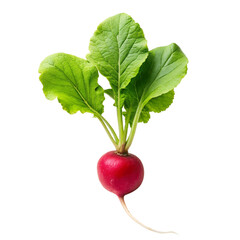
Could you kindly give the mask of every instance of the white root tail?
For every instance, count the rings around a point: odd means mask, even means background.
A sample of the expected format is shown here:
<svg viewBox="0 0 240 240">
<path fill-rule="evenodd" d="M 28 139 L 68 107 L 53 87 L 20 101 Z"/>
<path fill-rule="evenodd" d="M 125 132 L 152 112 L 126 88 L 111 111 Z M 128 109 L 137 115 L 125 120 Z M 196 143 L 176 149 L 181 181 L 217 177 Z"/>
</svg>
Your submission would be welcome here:
<svg viewBox="0 0 240 240">
<path fill-rule="evenodd" d="M 160 231 L 156 230 L 149 227 L 145 225 L 140 222 L 132 215 L 128 209 L 124 200 L 124 197 L 119 197 L 119 199 L 125 211 L 131 219 L 132 219 L 137 223 L 143 227 L 151 231 L 162 234 L 169 234 L 167 233 L 177 234 L 176 232 L 172 231 L 166 231 L 168 232 Z"/>
</svg>

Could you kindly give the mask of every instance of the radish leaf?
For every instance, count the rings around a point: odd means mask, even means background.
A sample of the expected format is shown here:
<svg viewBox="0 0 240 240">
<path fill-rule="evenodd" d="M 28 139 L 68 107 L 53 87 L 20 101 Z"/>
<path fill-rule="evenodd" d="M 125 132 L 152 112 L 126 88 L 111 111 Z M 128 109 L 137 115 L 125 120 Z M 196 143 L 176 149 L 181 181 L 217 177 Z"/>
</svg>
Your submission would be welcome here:
<svg viewBox="0 0 240 240">
<path fill-rule="evenodd" d="M 138 122 L 141 122 L 146 123 L 149 121 L 150 117 L 150 112 L 160 113 L 160 112 L 164 111 L 172 104 L 174 97 L 174 90 L 172 90 L 168 92 L 159 96 L 160 97 L 153 98 L 144 106 L 139 117 Z M 124 105 L 126 110 L 129 111 L 130 107 L 131 107 L 131 114 L 129 122 L 131 126 L 132 125 L 134 116 L 135 116 L 136 110 L 138 106 L 139 102 L 140 101 L 136 99 L 136 97 L 134 101 L 132 97 L 131 101 L 125 101 L 125 105 Z"/>
<path fill-rule="evenodd" d="M 75 113 L 79 111 L 83 113 L 88 112 L 94 114 L 95 116 L 103 113 L 104 109 L 103 105 L 104 97 L 104 92 L 101 86 L 97 84 L 98 76 L 98 72 L 95 66 L 83 59 L 76 57 L 72 55 L 62 53 L 58 53 L 49 56 L 43 60 L 39 67 L 40 79 L 43 85 L 43 90 L 45 95 L 47 99 L 52 100 L 57 97 L 62 106 L 64 110 L 71 114 Z"/>
<path fill-rule="evenodd" d="M 86 60 L 67 54 L 62 53 L 54 54 L 48 57 L 40 64 L 39 71 L 44 93 L 46 97 L 50 100 L 57 98 L 64 110 L 72 114 L 78 111 L 83 113 L 87 112 L 91 113 L 98 118 L 116 149 L 118 153 L 123 154 L 127 153 L 132 143 L 136 130 L 138 122 L 148 123 L 151 112 L 160 112 L 165 110 L 172 104 L 174 96 L 174 89 L 180 82 L 187 72 L 187 67 L 188 59 L 177 45 L 173 43 L 167 46 L 158 48 L 148 51 L 147 42 L 143 32 L 139 25 L 128 15 L 124 13 L 120 13 L 107 19 L 100 24 L 90 40 L 89 49 L 89 53 Z M 115 100 L 113 105 L 117 108 L 118 136 L 112 126 L 102 115 L 104 110 L 103 103 L 105 93 Z M 104 90 L 98 83 L 98 71 L 107 78 L 112 88 Z M 129 133 L 129 125 L 132 127 Z"/>
<path fill-rule="evenodd" d="M 129 83 L 132 78 L 136 76 L 142 63 L 145 61 L 148 55 L 148 50 L 146 40 L 143 32 L 139 25 L 128 15 L 124 13 L 122 13 L 107 19 L 99 25 L 90 42 L 89 48 L 90 52 L 87 56 L 87 59 L 97 67 L 100 73 L 108 79 L 113 90 L 116 102 L 120 94 L 120 90 L 125 88 Z"/>
<path fill-rule="evenodd" d="M 176 87 L 180 82 L 187 72 L 187 67 L 188 59 L 181 50 L 176 44 L 170 44 L 169 46 L 156 48 L 149 52 L 149 56 L 146 63 L 143 67 L 144 71 L 142 72 L 140 79 L 137 79 L 137 86 L 140 93 L 142 93 L 141 100 L 144 105 L 151 99 L 159 96 L 163 94 L 168 92 Z"/>
<path fill-rule="evenodd" d="M 104 90 L 104 92 L 105 93 L 113 99 L 114 99 L 114 94 L 112 89 L 108 89 Z"/>
<path fill-rule="evenodd" d="M 160 97 L 153 98 L 144 106 L 143 110 L 145 109 L 147 111 L 152 112 L 159 113 L 166 110 L 172 103 L 174 98 L 174 90 L 172 90 L 168 92 L 159 96 Z"/>
<path fill-rule="evenodd" d="M 150 116 L 145 112 L 160 112 L 168 108 L 171 104 L 173 100 L 174 96 L 174 92 L 172 91 L 180 82 L 182 78 L 186 75 L 188 59 L 186 57 L 179 47 L 175 44 L 171 44 L 165 47 L 161 47 L 151 50 L 148 57 L 146 61 L 142 66 L 140 70 L 138 75 L 134 78 L 126 89 L 127 95 L 124 106 L 127 111 L 130 109 L 132 111 L 131 115 L 135 115 L 138 106 L 142 112 L 139 116 L 139 121 L 146 122 L 149 120 Z M 132 123 L 134 117 L 131 117 L 130 124 Z"/>
</svg>

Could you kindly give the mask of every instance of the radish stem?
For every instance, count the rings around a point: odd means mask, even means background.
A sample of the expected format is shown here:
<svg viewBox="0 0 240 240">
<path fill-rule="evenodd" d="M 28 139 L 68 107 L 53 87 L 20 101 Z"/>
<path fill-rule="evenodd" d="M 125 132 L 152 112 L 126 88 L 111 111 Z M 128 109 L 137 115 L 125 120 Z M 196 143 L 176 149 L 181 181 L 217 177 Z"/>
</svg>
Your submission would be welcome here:
<svg viewBox="0 0 240 240">
<path fill-rule="evenodd" d="M 112 136 L 107 127 L 102 119 L 102 117 L 101 119 L 98 115 L 97 117 L 101 123 L 105 130 L 111 141 L 115 147 L 116 149 L 117 147 L 117 145 L 115 141 Z"/>
<path fill-rule="evenodd" d="M 127 152 L 130 147 L 132 143 L 136 130 L 139 118 L 143 107 L 142 108 L 141 104 L 139 104 L 135 114 L 132 126 L 131 131 L 126 144 L 126 150 Z"/>
<path fill-rule="evenodd" d="M 116 133 L 115 132 L 113 128 L 110 124 L 104 117 L 100 115 L 102 119 L 107 125 L 112 133 L 117 144 L 118 144 L 119 140 Z"/>
</svg>

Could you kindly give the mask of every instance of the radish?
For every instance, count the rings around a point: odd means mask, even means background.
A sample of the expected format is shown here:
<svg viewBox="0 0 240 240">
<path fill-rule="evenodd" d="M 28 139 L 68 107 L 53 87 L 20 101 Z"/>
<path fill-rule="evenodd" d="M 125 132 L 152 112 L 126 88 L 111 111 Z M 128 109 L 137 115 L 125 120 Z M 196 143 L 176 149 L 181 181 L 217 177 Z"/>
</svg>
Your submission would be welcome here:
<svg viewBox="0 0 240 240">
<path fill-rule="evenodd" d="M 97 167 L 98 175 L 100 181 L 104 188 L 113 193 L 117 195 L 124 209 L 129 216 L 136 222 L 149 230 L 160 233 L 176 233 L 172 231 L 166 232 L 158 231 L 146 226 L 140 222 L 134 217 L 132 215 L 129 211 L 126 205 L 124 200 L 124 196 L 136 190 L 141 184 L 143 180 L 144 174 L 144 170 L 143 165 L 139 158 L 132 154 L 120 154 L 116 151 L 110 151 L 105 154 L 99 159 Z"/>
<path fill-rule="evenodd" d="M 139 158 L 132 154 L 120 154 L 114 150 L 103 155 L 98 162 L 97 168 L 99 180 L 105 188 L 111 192 L 115 193 L 119 198 L 123 198 L 127 194 L 132 192 L 138 188 L 141 184 L 143 180 L 144 175 L 144 171 L 142 163 Z"/>
<path fill-rule="evenodd" d="M 165 110 L 172 104 L 174 96 L 174 89 L 180 82 L 187 72 L 187 66 L 188 60 L 180 48 L 174 43 L 164 47 L 159 47 L 149 51 L 145 37 L 143 32 L 139 25 L 127 14 L 121 13 L 107 19 L 100 24 L 94 34 L 90 41 L 89 49 L 90 53 L 86 56 L 87 60 L 71 55 L 63 53 L 59 53 L 51 55 L 44 59 L 39 67 L 40 79 L 43 85 L 43 91 L 47 99 L 52 100 L 57 98 L 63 109 L 69 113 L 73 114 L 79 111 L 83 113 L 87 112 L 93 114 L 100 122 L 114 146 L 116 150 L 105 153 L 99 160 L 97 166 L 97 170 L 99 179 L 104 188 L 117 195 L 126 213 L 136 222 L 149 230 L 160 233 L 176 233 L 172 231 L 164 232 L 155 230 L 144 225 L 131 215 L 124 201 L 124 196 L 136 190 L 141 184 L 144 177 L 144 170 L 143 165 L 139 158 L 134 155 L 129 153 L 129 149 L 133 141 L 136 131 L 138 122 L 148 123 L 150 116 L 150 112 L 154 112 L 158 113 Z M 103 115 L 104 109 L 103 103 L 105 99 L 104 93 L 113 99 L 117 111 L 118 131 L 118 135 L 112 126 Z M 99 72 L 106 77 L 110 84 L 110 88 L 104 89 L 99 85 L 98 80 Z"/>
</svg>

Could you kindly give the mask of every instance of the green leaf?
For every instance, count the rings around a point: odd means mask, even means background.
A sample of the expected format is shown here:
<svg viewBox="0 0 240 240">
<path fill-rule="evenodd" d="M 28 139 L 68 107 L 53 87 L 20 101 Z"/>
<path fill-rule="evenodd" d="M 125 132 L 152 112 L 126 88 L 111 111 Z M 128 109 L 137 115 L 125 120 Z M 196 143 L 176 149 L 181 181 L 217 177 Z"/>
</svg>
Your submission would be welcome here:
<svg viewBox="0 0 240 240">
<path fill-rule="evenodd" d="M 173 43 L 165 47 L 156 48 L 149 52 L 149 56 L 143 69 L 144 69 L 139 79 L 137 79 L 137 85 L 138 91 L 141 95 L 141 100 L 144 105 L 151 99 L 159 96 L 163 94 L 168 92 L 176 87 L 180 82 L 187 72 L 187 67 L 188 59 L 177 45 Z"/>
<path fill-rule="evenodd" d="M 103 105 L 104 97 L 104 91 L 97 81 L 98 79 L 98 72 L 95 66 L 85 60 L 72 55 L 61 53 L 51 55 L 44 59 L 39 68 L 40 80 L 43 85 L 43 91 L 47 99 L 52 100 L 57 97 L 62 106 L 64 110 L 71 114 L 75 113 L 79 111 L 83 113 L 88 112 L 94 114 L 95 116 L 103 113 L 104 109 Z"/>
<path fill-rule="evenodd" d="M 160 112 L 164 111 L 172 104 L 174 97 L 174 90 L 172 90 L 168 92 L 164 94 L 163 94 L 158 97 L 152 99 L 145 105 L 144 109 L 145 109 L 150 112 L 160 113 Z"/>
<path fill-rule="evenodd" d="M 130 122 L 132 125 L 133 117 L 136 112 L 138 106 L 142 111 L 139 117 L 139 121 L 147 122 L 149 120 L 150 116 L 149 112 L 160 112 L 166 109 L 170 106 L 172 102 L 174 97 L 174 93 L 173 89 L 179 84 L 182 78 L 186 75 L 187 71 L 187 66 L 188 60 L 184 54 L 179 47 L 175 44 L 170 44 L 169 46 L 161 47 L 151 50 L 148 57 L 146 61 L 142 66 L 138 74 L 129 85 L 126 90 L 127 94 L 125 95 L 127 96 L 124 104 L 126 111 L 131 111 L 132 116 Z"/>
<path fill-rule="evenodd" d="M 95 65 L 96 65 L 101 74 L 105 76 L 109 81 L 114 92 L 115 100 L 118 98 L 120 90 L 125 88 L 129 83 L 132 78 L 136 76 L 142 63 L 146 60 L 148 53 L 147 43 L 142 30 L 138 24 L 127 14 L 122 13 L 107 19 L 99 25 L 90 42 L 89 48 L 90 52 L 87 56 L 87 59 Z"/>
<path fill-rule="evenodd" d="M 104 90 L 104 92 L 105 93 L 113 99 L 114 99 L 114 93 L 112 89 L 108 89 Z"/>
<path fill-rule="evenodd" d="M 163 94 L 158 97 L 151 99 L 143 108 L 140 115 L 138 122 L 141 122 L 146 123 L 149 121 L 150 117 L 150 112 L 160 113 L 160 112 L 164 111 L 172 104 L 174 97 L 174 90 L 172 90 L 167 93 Z M 133 120 L 139 103 L 139 101 L 135 101 L 135 103 L 134 104 L 132 100 L 131 105 L 131 115 L 129 123 L 132 127 Z M 129 112 L 129 105 L 126 105 L 125 103 L 125 107 Z"/>
<path fill-rule="evenodd" d="M 142 122 L 147 123 L 150 118 L 150 113 L 149 116 L 148 114 L 149 118 L 146 117 L 146 113 L 144 118 L 142 116 L 143 112 L 149 112 L 148 113 L 152 112 L 159 113 L 166 110 L 172 103 L 174 98 L 174 90 L 172 90 L 168 92 L 150 100 L 144 107 L 142 111 L 140 116 L 139 121 L 139 122 L 143 121 Z M 143 120 L 141 119 L 143 118 Z"/>
</svg>

